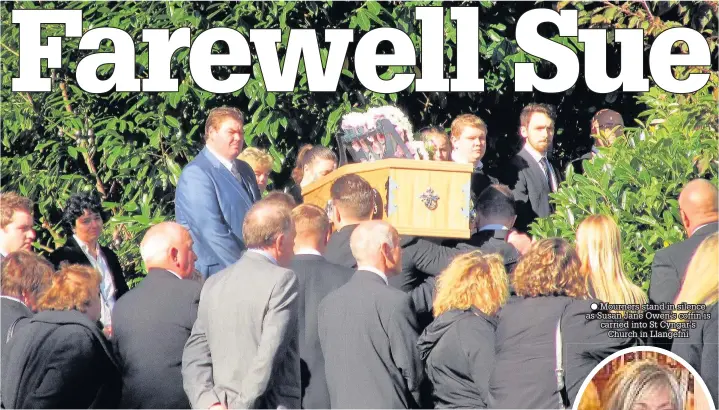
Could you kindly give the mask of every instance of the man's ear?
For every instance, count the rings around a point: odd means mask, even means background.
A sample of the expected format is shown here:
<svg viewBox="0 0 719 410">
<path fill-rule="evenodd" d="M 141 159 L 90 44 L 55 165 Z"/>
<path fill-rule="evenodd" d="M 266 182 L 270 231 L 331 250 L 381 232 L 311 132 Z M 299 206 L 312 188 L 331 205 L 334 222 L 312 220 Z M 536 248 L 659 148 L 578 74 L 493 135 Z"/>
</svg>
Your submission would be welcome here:
<svg viewBox="0 0 719 410">
<path fill-rule="evenodd" d="M 283 245 L 287 238 L 286 237 L 284 233 L 279 233 L 281 234 L 278 234 L 274 242 L 274 245 L 276 249 L 282 249 Z"/>
<path fill-rule="evenodd" d="M 327 231 L 327 232 L 324 238 L 322 238 L 324 241 L 323 245 L 327 245 L 329 241 L 332 234 L 332 228 L 330 227 Z"/>
<path fill-rule="evenodd" d="M 680 209 L 680 217 L 683 225 L 688 235 L 690 234 L 689 230 L 690 228 L 691 222 L 688 217 L 684 210 Z"/>
<path fill-rule="evenodd" d="M 340 212 L 336 204 L 335 203 L 332 207 L 333 221 L 334 223 L 339 224 L 341 223 L 341 217 Z"/>
<path fill-rule="evenodd" d="M 507 226 L 507 228 L 512 229 L 514 226 L 516 222 L 517 216 L 518 215 L 516 215 L 512 217 L 510 226 Z"/>
<path fill-rule="evenodd" d="M 525 139 L 526 139 L 528 134 L 526 126 L 520 126 L 520 136 Z"/>
</svg>

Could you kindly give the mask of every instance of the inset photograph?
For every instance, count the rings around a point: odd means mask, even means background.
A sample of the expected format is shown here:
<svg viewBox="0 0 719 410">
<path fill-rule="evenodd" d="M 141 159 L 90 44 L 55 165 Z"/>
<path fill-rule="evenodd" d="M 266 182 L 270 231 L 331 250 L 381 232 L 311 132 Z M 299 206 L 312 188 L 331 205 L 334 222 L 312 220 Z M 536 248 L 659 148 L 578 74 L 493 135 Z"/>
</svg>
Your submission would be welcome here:
<svg viewBox="0 0 719 410">
<path fill-rule="evenodd" d="M 574 410 L 711 410 L 716 408 L 705 383 L 693 368 L 677 355 L 659 348 L 644 346 L 624 350 L 609 357 L 593 370 L 580 389 Z"/>
</svg>

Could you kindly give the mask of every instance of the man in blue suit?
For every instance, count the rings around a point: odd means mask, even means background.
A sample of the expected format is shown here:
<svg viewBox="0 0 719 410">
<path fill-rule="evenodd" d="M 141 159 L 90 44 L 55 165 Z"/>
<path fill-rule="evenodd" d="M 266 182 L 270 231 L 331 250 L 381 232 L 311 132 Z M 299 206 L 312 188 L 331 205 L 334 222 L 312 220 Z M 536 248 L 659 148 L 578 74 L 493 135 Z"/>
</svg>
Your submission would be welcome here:
<svg viewBox="0 0 719 410">
<path fill-rule="evenodd" d="M 246 249 L 243 242 L 242 228 L 245 215 L 253 204 L 261 198 L 253 170 L 246 162 L 236 159 L 243 147 L 244 135 L 243 129 L 244 121 L 243 115 L 238 109 L 227 107 L 219 107 L 210 111 L 205 126 L 205 148 L 184 168 L 179 180 L 175 195 L 176 220 L 190 231 L 194 244 L 193 249 L 198 258 L 195 267 L 205 278 L 235 263 Z"/>
</svg>

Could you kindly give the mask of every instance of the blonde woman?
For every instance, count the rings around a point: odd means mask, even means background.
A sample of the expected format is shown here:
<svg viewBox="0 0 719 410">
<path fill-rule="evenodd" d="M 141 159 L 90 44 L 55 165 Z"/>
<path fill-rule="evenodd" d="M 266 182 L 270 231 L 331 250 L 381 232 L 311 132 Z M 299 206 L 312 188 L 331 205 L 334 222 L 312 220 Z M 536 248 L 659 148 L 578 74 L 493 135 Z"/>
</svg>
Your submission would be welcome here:
<svg viewBox="0 0 719 410">
<path fill-rule="evenodd" d="M 684 410 L 684 402 L 682 390 L 676 376 L 672 370 L 652 359 L 645 359 L 631 362 L 618 369 L 610 378 L 607 385 L 602 389 L 602 402 L 604 410 L 632 410 L 636 409 L 657 410 Z"/>
<path fill-rule="evenodd" d="M 591 215 L 580 224 L 576 233 L 576 249 L 581 265 L 581 274 L 587 278 L 587 285 L 589 293 L 592 297 L 611 304 L 644 304 L 648 301 L 646 294 L 626 277 L 622 265 L 621 254 L 622 250 L 619 228 L 612 218 L 604 215 Z"/>
<path fill-rule="evenodd" d="M 269 179 L 269 175 L 272 170 L 273 159 L 266 151 L 252 147 L 247 147 L 239 154 L 238 159 L 248 163 L 254 172 L 260 193 L 262 194 L 265 192 Z"/>
<path fill-rule="evenodd" d="M 563 239 L 554 238 L 536 241 L 519 262 L 513 273 L 512 282 L 516 297 L 512 297 L 501 309 L 495 335 L 495 364 L 490 381 L 490 408 L 556 408 L 560 401 L 556 376 L 558 339 L 563 347 L 562 366 L 565 371 L 566 398 L 571 406 L 582 383 L 596 365 L 614 352 L 635 344 L 635 339 L 626 333 L 612 334 L 610 329 L 602 329 L 600 324 L 606 321 L 594 319 L 592 305 L 601 301 L 588 298 L 586 279 L 581 270 L 581 264 L 573 246 Z M 558 323 L 561 323 L 561 339 L 557 337 Z"/>
<path fill-rule="evenodd" d="M 433 385 L 434 408 L 487 408 L 489 389 L 488 382 L 494 359 L 494 332 L 496 323 L 495 314 L 509 297 L 508 280 L 502 258 L 498 255 L 485 255 L 480 250 L 457 256 L 437 279 L 436 292 L 433 308 L 436 319 L 425 329 L 418 342 L 420 355 L 425 364 L 427 375 Z"/>
<path fill-rule="evenodd" d="M 682 303 L 700 305 L 693 309 L 682 310 L 677 312 L 681 320 L 669 323 L 680 331 L 689 333 L 689 338 L 677 338 L 673 340 L 672 351 L 684 359 L 697 370 L 707 386 L 714 401 L 715 406 L 719 406 L 719 396 L 718 391 L 719 379 L 717 375 L 719 371 L 718 336 L 719 311 L 717 301 L 719 297 L 719 273 L 717 264 L 719 260 L 719 234 L 715 233 L 706 238 L 700 245 L 689 264 L 683 283 L 675 300 L 675 305 Z M 692 323 L 696 324 L 696 328 L 688 328 Z"/>
</svg>

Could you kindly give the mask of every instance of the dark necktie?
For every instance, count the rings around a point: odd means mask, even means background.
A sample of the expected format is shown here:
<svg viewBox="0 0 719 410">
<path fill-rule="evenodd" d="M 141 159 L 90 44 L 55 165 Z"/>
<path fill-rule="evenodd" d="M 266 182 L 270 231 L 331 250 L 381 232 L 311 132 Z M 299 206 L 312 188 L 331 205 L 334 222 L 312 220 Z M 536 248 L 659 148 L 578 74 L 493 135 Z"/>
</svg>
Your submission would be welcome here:
<svg viewBox="0 0 719 410">
<path fill-rule="evenodd" d="M 551 192 L 556 192 L 556 187 L 552 178 L 551 172 L 550 169 L 550 165 L 546 157 L 542 157 L 540 161 L 540 163 L 547 179 L 547 182 Z"/>
<path fill-rule="evenodd" d="M 251 188 L 245 180 L 240 173 L 238 169 L 237 162 L 233 162 L 230 170 L 233 175 L 240 183 L 246 191 L 251 200 L 255 200 L 253 193 Z"/>
</svg>

